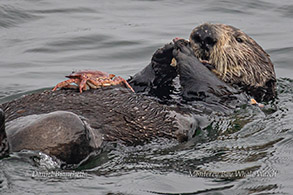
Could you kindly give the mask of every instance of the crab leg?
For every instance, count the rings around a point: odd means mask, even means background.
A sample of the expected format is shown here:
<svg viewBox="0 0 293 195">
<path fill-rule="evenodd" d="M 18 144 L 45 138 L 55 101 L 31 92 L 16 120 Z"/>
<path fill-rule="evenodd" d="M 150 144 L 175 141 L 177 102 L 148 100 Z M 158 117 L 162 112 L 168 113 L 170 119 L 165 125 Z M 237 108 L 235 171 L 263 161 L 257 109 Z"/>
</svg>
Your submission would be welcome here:
<svg viewBox="0 0 293 195">
<path fill-rule="evenodd" d="M 66 87 L 71 85 L 71 83 L 76 83 L 78 86 L 80 82 L 79 79 L 69 79 L 67 80 L 59 83 L 51 90 L 54 91 L 58 89 L 56 88 L 61 88 Z"/>
<path fill-rule="evenodd" d="M 83 78 L 80 83 L 79 88 L 80 93 L 82 93 L 82 90 L 86 90 L 87 87 L 86 84 L 89 79 L 90 78 L 85 77 L 87 78 Z"/>
<path fill-rule="evenodd" d="M 92 88 L 100 88 L 101 85 L 102 87 L 102 81 L 101 83 L 100 79 L 96 78 L 97 79 L 90 78 L 87 83 L 88 83 L 88 85 Z"/>
<path fill-rule="evenodd" d="M 87 84 L 89 88 L 96 89 L 101 87 L 94 84 L 89 80 L 88 80 L 86 84 Z"/>
<path fill-rule="evenodd" d="M 96 79 L 91 78 L 88 80 L 91 84 L 92 82 L 92 86 L 93 84 L 96 88 L 100 86 L 110 86 L 113 81 L 109 79 L 106 77 L 104 78 L 94 78 Z"/>
<path fill-rule="evenodd" d="M 95 86 L 97 87 L 93 87 L 90 85 L 92 88 L 97 88 L 99 86 L 108 86 L 115 85 L 123 83 L 127 86 L 126 87 L 130 88 L 130 90 L 134 92 L 133 88 L 128 84 L 126 80 L 125 80 L 121 77 L 115 77 L 112 81 L 111 79 L 116 75 L 110 75 L 109 77 L 101 78 L 94 78 L 96 79 L 90 78 L 91 79 L 87 80 Z"/>
<path fill-rule="evenodd" d="M 115 77 L 113 81 L 114 84 L 118 84 L 122 83 L 127 87 L 133 92 L 135 92 L 131 86 L 130 86 L 126 80 L 119 76 L 117 77 Z"/>
</svg>

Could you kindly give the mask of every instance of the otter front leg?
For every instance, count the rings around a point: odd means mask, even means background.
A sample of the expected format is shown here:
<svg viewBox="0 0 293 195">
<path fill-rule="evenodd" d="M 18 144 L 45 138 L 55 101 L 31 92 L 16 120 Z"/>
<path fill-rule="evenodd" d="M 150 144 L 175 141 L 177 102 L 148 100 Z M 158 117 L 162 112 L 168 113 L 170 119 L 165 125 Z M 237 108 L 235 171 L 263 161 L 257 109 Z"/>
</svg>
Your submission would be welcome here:
<svg viewBox="0 0 293 195">
<path fill-rule="evenodd" d="M 7 136 L 5 130 L 5 115 L 2 109 L 0 109 L 0 158 L 5 156 L 8 155 L 9 151 L 9 145 L 7 140 Z"/>
<path fill-rule="evenodd" d="M 238 93 L 238 91 L 232 87 L 223 82 L 194 56 L 193 52 L 188 42 L 182 39 L 176 41 L 174 48 L 173 55 L 177 62 L 177 69 L 179 76 L 180 80 L 180 84 L 182 88 L 182 95 L 184 99 L 189 100 L 216 101 L 221 101 L 221 98 Z"/>
<path fill-rule="evenodd" d="M 172 53 L 174 45 L 170 43 L 159 49 L 155 52 L 152 58 L 151 63 L 140 72 L 136 74 L 128 80 L 128 82 L 136 92 L 145 92 L 151 95 L 157 96 L 161 96 L 165 93 L 169 93 L 168 89 L 171 85 L 173 80 L 177 75 L 176 69 L 170 65 L 173 57 Z"/>
</svg>

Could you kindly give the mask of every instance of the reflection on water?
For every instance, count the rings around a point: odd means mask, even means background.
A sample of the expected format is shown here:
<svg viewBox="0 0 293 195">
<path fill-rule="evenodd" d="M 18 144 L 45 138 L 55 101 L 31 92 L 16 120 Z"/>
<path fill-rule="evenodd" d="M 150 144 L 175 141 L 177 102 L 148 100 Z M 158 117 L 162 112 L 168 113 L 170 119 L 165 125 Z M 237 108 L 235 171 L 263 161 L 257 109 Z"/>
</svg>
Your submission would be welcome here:
<svg viewBox="0 0 293 195">
<path fill-rule="evenodd" d="M 97 69 L 117 74 L 126 78 L 136 73 L 149 63 L 152 53 L 159 47 L 169 42 L 175 37 L 187 38 L 193 27 L 204 22 L 226 23 L 238 27 L 258 41 L 271 56 L 278 77 L 293 78 L 292 69 L 292 22 L 293 4 L 289 1 L 218 1 L 214 0 L 204 1 L 185 0 L 176 2 L 166 1 L 130 1 L 125 2 L 109 1 L 37 1 L 33 0 L 19 1 L 13 0 L 0 3 L 0 47 L 1 51 L 0 66 L 0 98 L 6 97 L 3 101 L 13 98 L 8 96 L 53 86 L 73 70 L 86 69 Z M 279 97 L 273 106 L 268 106 L 264 112 L 256 109 L 245 109 L 228 118 L 215 118 L 213 123 L 192 141 L 181 144 L 167 140 L 158 140 L 145 146 L 129 147 L 119 146 L 115 150 L 106 152 L 79 169 L 85 174 L 81 177 L 63 176 L 56 174 L 49 176 L 33 176 L 38 171 L 48 172 L 57 170 L 47 164 L 52 161 L 39 162 L 44 158 L 43 154 L 33 153 L 17 153 L 6 159 L 0 160 L 0 191 L 13 194 L 34 193 L 94 193 L 99 194 L 116 193 L 133 194 L 196 193 L 220 192 L 224 194 L 273 193 L 290 193 L 293 189 L 292 185 L 293 177 L 292 161 L 293 141 L 292 137 L 293 95 L 293 82 L 289 79 L 279 79 L 278 87 Z"/>
</svg>

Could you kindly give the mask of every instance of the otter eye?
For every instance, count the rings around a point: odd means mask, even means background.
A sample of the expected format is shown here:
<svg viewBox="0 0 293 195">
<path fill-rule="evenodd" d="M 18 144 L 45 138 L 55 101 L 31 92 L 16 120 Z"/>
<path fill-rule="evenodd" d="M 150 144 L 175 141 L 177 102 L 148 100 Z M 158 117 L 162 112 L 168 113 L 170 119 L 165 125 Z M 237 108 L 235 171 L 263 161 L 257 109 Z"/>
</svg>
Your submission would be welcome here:
<svg viewBox="0 0 293 195">
<path fill-rule="evenodd" d="M 243 43 L 243 40 L 239 37 L 237 37 L 236 40 L 237 42 L 242 43 Z"/>
</svg>

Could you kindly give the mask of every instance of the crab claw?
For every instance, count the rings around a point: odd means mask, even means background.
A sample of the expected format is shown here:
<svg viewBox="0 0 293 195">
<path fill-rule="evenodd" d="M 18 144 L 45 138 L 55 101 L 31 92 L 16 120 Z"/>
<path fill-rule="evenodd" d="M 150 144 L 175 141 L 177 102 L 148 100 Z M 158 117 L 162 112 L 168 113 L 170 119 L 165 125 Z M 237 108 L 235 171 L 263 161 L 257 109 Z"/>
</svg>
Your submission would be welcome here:
<svg viewBox="0 0 293 195">
<path fill-rule="evenodd" d="M 80 84 L 80 81 L 77 79 L 69 79 L 67 80 L 59 83 L 51 90 L 54 91 L 55 91 L 59 88 L 76 88 L 78 87 L 76 86 Z M 77 85 L 72 85 L 72 83 L 78 84 Z"/>
</svg>

